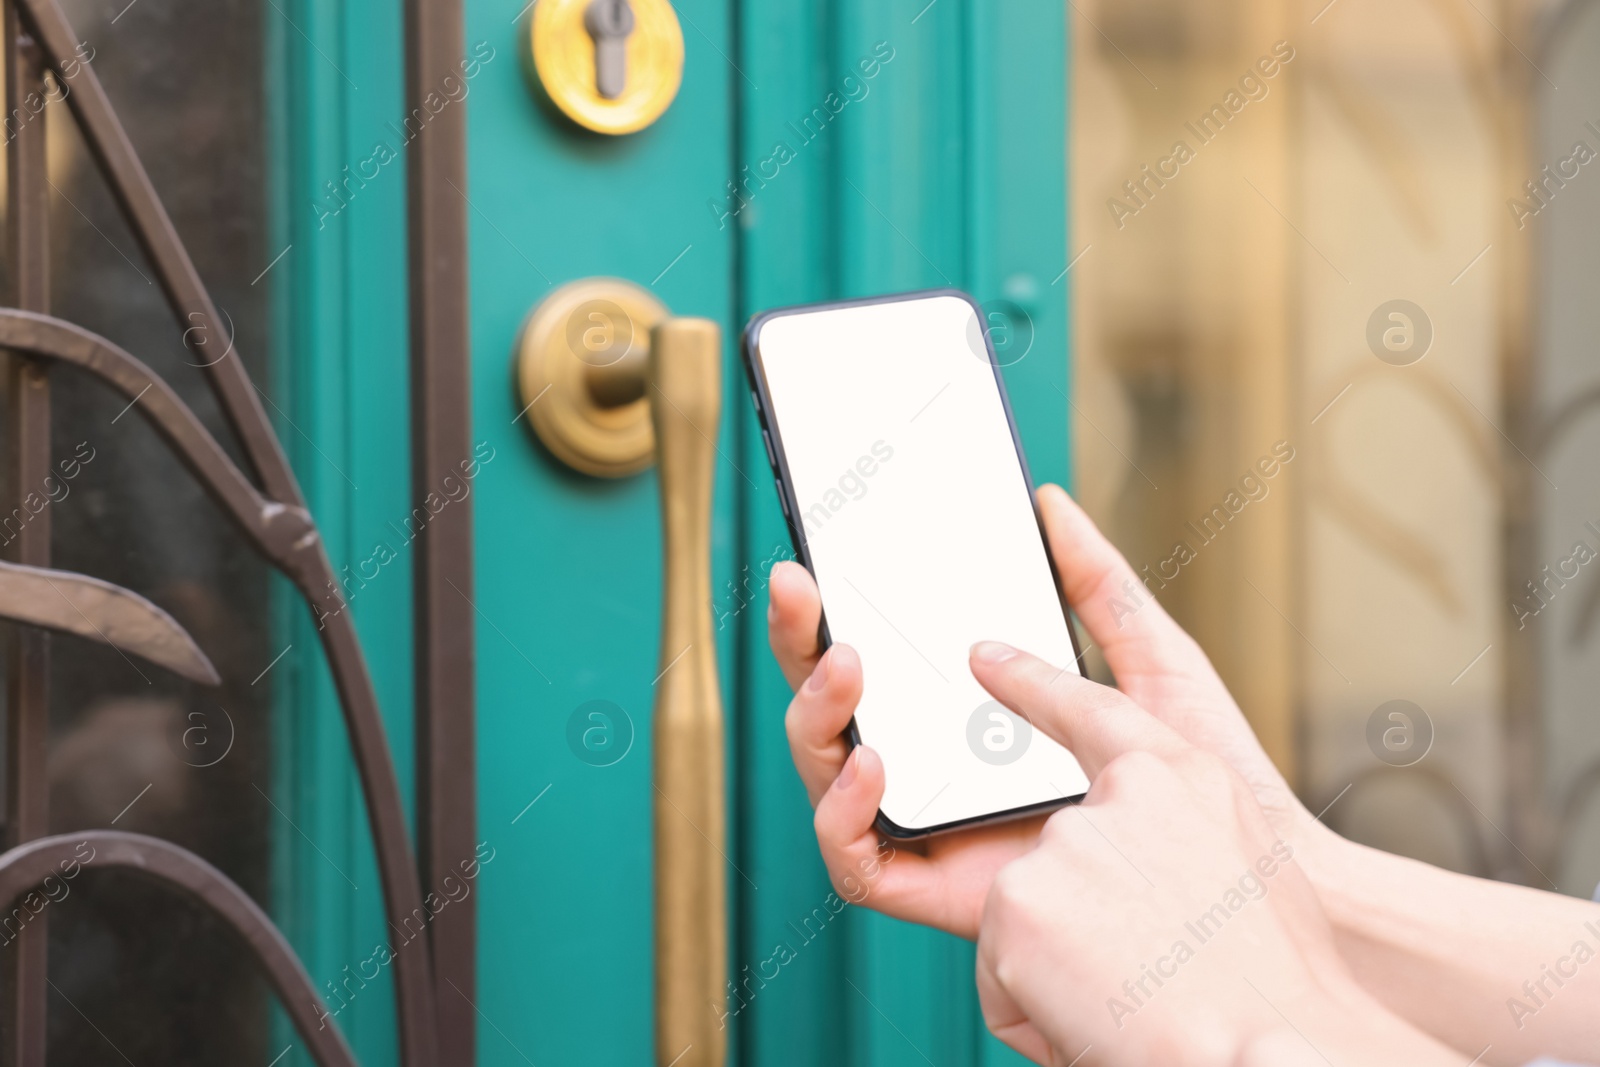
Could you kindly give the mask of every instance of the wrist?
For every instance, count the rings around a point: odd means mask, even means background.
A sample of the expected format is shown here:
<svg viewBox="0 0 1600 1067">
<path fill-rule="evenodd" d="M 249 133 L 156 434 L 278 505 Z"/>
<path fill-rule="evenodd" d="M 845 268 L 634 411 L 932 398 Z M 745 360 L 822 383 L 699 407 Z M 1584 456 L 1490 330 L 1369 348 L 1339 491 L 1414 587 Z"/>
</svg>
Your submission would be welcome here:
<svg viewBox="0 0 1600 1067">
<path fill-rule="evenodd" d="M 1317 895 L 1342 955 L 1359 977 L 1358 950 L 1378 945 L 1432 957 L 1440 947 L 1427 944 L 1426 931 L 1434 928 L 1425 918 L 1436 905 L 1429 902 L 1440 891 L 1438 879 L 1455 877 L 1416 862 L 1347 840 L 1316 821 L 1295 832 L 1295 857 Z"/>
<path fill-rule="evenodd" d="M 1290 842 L 1296 861 L 1320 894 L 1347 892 L 1358 869 L 1365 865 L 1367 850 L 1336 833 L 1319 820 L 1308 817 L 1295 828 Z"/>
</svg>

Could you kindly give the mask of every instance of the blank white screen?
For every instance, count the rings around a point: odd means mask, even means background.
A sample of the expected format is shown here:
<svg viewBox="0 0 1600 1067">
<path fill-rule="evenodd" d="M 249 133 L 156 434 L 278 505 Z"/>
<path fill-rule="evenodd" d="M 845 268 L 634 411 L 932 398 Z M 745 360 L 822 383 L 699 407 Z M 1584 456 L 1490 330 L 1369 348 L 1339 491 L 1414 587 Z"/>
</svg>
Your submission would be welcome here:
<svg viewBox="0 0 1600 1067">
<path fill-rule="evenodd" d="M 977 709 L 993 700 L 969 673 L 968 650 L 979 639 L 1001 640 L 1076 672 L 1071 641 L 993 371 L 987 359 L 974 306 L 956 296 L 939 295 L 874 305 L 780 314 L 762 323 L 756 343 L 773 411 L 772 433 L 783 448 L 832 639 L 855 647 L 863 662 L 864 693 L 855 718 L 862 740 L 882 755 L 887 773 L 882 812 L 901 828 L 923 829 L 1081 794 L 1088 781 L 1071 754 L 1036 730 L 1016 761 L 998 766 L 979 757 L 969 743 L 969 725 Z"/>
</svg>

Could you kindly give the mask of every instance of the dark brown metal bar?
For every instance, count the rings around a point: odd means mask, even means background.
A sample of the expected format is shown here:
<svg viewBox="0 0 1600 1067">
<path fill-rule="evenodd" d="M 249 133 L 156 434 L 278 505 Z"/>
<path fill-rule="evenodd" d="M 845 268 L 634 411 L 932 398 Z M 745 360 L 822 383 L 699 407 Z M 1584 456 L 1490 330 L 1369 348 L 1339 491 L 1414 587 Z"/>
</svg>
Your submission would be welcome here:
<svg viewBox="0 0 1600 1067">
<path fill-rule="evenodd" d="M 91 373 L 130 399 L 130 406 L 146 418 L 259 549 L 275 562 L 288 567 L 298 541 L 317 532 L 304 508 L 267 501 L 243 475 L 204 426 L 167 383 L 136 358 L 108 340 L 67 321 L 32 312 L 0 308 L 0 345 L 40 359 L 68 363 Z"/>
<path fill-rule="evenodd" d="M 139 594 L 103 580 L 71 572 L 0 562 L 0 616 L 32 626 L 72 634 L 142 658 L 199 684 L 215 686 L 221 681 L 214 667 L 188 632 L 169 614 Z"/>
<path fill-rule="evenodd" d="M 420 501 L 463 473 L 458 465 L 470 460 L 472 440 L 466 184 L 466 111 L 461 107 L 445 109 L 423 122 L 408 152 L 409 262 L 413 494 Z M 476 832 L 475 689 L 472 510 L 470 498 L 436 516 L 416 541 L 414 567 L 415 722 L 420 864 L 423 884 L 434 889 L 473 857 Z M 442 912 L 431 926 L 442 1063 L 467 1065 L 475 1062 L 476 897 Z M 464 52 L 463 0 L 406 0 L 407 111 L 430 115 L 422 100 L 460 78 Z"/>
<path fill-rule="evenodd" d="M 154 837 L 107 830 L 98 830 L 39 839 L 0 856 L 0 910 L 9 911 L 32 892 L 40 910 L 26 908 L 31 917 L 22 933 L 38 929 L 48 914 L 48 896 L 35 892 L 50 879 L 55 886 L 68 885 L 87 870 L 122 869 L 178 889 L 230 927 L 262 968 L 315 1062 L 322 1067 L 356 1067 L 356 1060 L 291 947 L 264 912 L 228 877 L 194 853 Z"/>
<path fill-rule="evenodd" d="M 16 307 L 48 311 L 48 191 L 44 107 L 27 107 L 45 93 L 45 64 L 39 48 L 24 33 L 14 2 L 5 7 L 8 206 L 7 256 L 12 270 L 10 300 Z M 48 833 L 49 637 L 35 629 L 17 627 L 8 636 L 6 845 L 10 848 Z M 7 499 L 23 502 L 29 493 L 42 491 L 44 478 L 51 473 L 49 380 L 47 366 L 13 353 L 7 359 Z M 44 921 L 29 925 L 5 960 L 6 996 L 5 1058 L 16 1067 L 42 1067 L 45 1060 L 48 926 Z M 44 568 L 50 562 L 50 509 L 41 508 L 7 547 L 10 561 Z"/>
<path fill-rule="evenodd" d="M 318 534 L 306 510 L 266 500 L 239 470 L 218 443 L 169 385 L 139 360 L 110 341 L 72 323 L 43 314 L 0 308 L 0 345 L 40 359 L 66 363 L 92 374 L 128 398 L 130 408 L 148 420 L 190 471 L 265 556 L 290 573 L 307 569 L 299 561 Z"/>
<path fill-rule="evenodd" d="M 184 331 L 183 340 L 205 369 L 245 453 L 270 497 L 285 503 L 302 504 L 297 483 L 226 326 L 217 311 L 90 63 L 79 62 L 65 99 L 76 118 L 86 144 L 105 176 Z M 24 23 L 41 45 L 50 64 L 59 67 L 75 57 L 80 42 L 54 0 L 12 0 L 19 6 Z"/>
</svg>

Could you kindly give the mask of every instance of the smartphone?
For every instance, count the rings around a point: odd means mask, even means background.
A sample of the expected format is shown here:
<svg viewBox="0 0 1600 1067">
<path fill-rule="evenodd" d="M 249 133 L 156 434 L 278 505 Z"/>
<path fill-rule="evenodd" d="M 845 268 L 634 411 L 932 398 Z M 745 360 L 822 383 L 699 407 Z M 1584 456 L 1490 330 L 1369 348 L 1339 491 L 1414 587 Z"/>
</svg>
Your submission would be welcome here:
<svg viewBox="0 0 1600 1067">
<path fill-rule="evenodd" d="M 964 292 L 941 290 L 772 310 L 754 317 L 744 331 L 743 352 L 764 440 L 797 556 L 818 581 L 823 611 L 820 643 L 846 642 L 861 656 L 865 687 L 848 736 L 881 754 L 887 781 L 876 826 L 885 836 L 912 838 L 1042 812 L 1083 796 L 1089 781 L 1070 752 L 992 699 L 970 673 L 968 651 L 976 640 L 1002 640 L 1069 671 L 1080 672 L 1079 654 L 982 309 Z"/>
</svg>

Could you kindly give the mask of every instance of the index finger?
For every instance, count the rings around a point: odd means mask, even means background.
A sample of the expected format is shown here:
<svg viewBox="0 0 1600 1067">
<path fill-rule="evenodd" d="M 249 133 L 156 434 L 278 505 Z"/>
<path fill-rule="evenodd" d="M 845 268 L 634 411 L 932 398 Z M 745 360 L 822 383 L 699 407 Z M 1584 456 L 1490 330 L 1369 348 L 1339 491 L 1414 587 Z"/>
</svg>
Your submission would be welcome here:
<svg viewBox="0 0 1600 1067">
<path fill-rule="evenodd" d="M 1051 550 L 1059 569 L 1065 597 L 1095 643 L 1100 646 L 1114 675 L 1122 678 L 1134 658 L 1146 658 L 1153 654 L 1177 666 L 1192 667 L 1193 647 L 1180 627 L 1166 612 L 1150 588 L 1077 503 L 1059 486 L 1048 484 L 1040 487 L 1036 495 Z M 1149 581 L 1164 585 L 1159 575 L 1149 575 Z"/>
<path fill-rule="evenodd" d="M 1180 735 L 1117 691 L 1080 676 L 1072 668 L 1057 668 L 1034 656 L 998 642 L 986 641 L 974 645 L 969 658 L 973 675 L 998 701 L 1071 751 L 1092 781 L 1110 761 L 1131 751 L 1145 751 L 1160 755 L 1176 754 L 1188 747 Z"/>
</svg>

